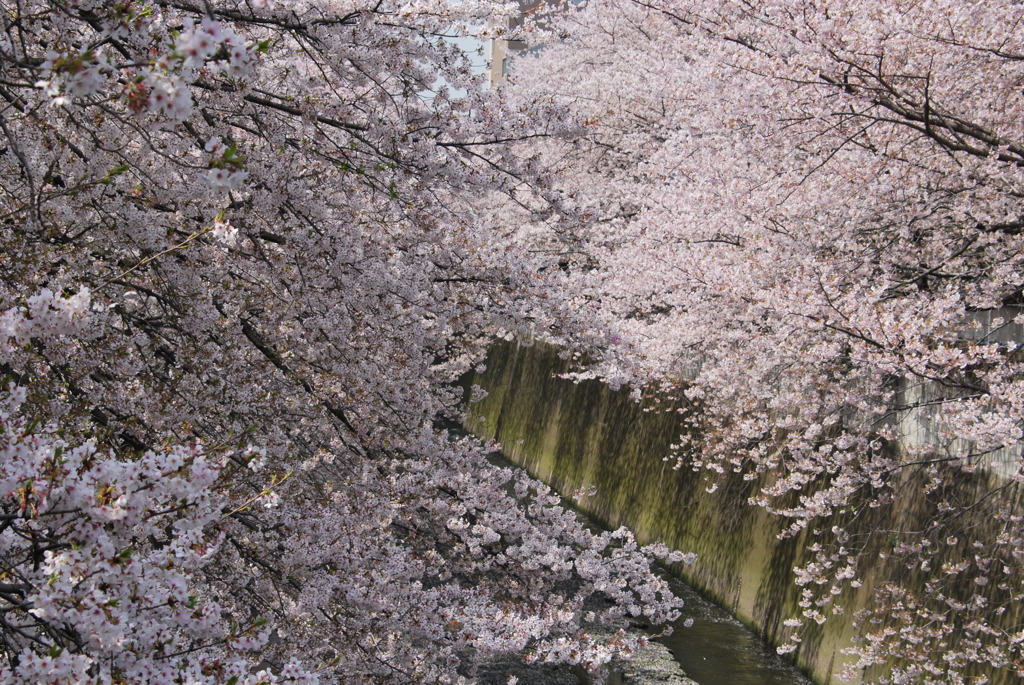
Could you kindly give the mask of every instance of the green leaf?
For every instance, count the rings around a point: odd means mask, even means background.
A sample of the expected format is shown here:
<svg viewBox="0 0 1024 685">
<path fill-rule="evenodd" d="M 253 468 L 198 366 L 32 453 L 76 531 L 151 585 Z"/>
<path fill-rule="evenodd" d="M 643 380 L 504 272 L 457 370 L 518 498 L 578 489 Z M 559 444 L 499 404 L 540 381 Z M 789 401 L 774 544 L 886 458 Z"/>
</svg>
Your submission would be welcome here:
<svg viewBox="0 0 1024 685">
<path fill-rule="evenodd" d="M 120 164 L 109 169 L 105 176 L 99 180 L 99 183 L 107 185 L 111 184 L 114 178 L 127 172 L 130 168 L 130 166 L 126 164 Z"/>
</svg>

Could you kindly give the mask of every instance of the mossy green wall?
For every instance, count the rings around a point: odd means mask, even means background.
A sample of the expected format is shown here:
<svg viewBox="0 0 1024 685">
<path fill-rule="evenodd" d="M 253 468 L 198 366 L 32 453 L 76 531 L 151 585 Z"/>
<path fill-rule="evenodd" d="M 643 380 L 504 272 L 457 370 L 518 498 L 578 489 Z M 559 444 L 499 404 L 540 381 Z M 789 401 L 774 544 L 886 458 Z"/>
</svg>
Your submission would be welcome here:
<svg viewBox="0 0 1024 685">
<path fill-rule="evenodd" d="M 611 527 L 628 525 L 642 541 L 665 541 L 669 546 L 699 554 L 697 564 L 677 569 L 685 579 L 719 601 L 773 643 L 785 636 L 783 620 L 800 615 L 792 569 L 806 562 L 807 532 L 795 539 L 777 539 L 786 522 L 746 503 L 754 483 L 731 477 L 711 496 L 697 473 L 674 469 L 663 459 L 682 431 L 678 415 L 670 412 L 646 412 L 623 391 L 615 392 L 597 381 L 573 382 L 556 377 L 569 369 L 556 348 L 499 342 L 490 351 L 486 371 L 466 379 L 488 391 L 488 397 L 469 407 L 465 427 L 479 436 L 499 440 L 506 456 L 574 501 L 579 507 Z M 796 661 L 821 683 L 832 683 L 845 658 L 839 650 L 850 645 L 854 630 L 849 621 L 833 620 L 804 633 Z M 906 568 L 892 568 L 877 555 L 882 549 L 867 549 L 868 579 L 856 596 L 843 596 L 848 616 L 866 603 L 875 584 L 896 575 L 906 578 Z M 858 524 L 864 532 L 895 528 L 897 521 L 887 519 L 928 515 L 910 504 L 862 516 Z M 990 487 L 982 475 L 976 483 L 964 482 L 965 490 Z M 574 496 L 574 492 L 596 486 L 595 495 Z M 873 535 L 876 548 L 883 536 Z"/>
</svg>

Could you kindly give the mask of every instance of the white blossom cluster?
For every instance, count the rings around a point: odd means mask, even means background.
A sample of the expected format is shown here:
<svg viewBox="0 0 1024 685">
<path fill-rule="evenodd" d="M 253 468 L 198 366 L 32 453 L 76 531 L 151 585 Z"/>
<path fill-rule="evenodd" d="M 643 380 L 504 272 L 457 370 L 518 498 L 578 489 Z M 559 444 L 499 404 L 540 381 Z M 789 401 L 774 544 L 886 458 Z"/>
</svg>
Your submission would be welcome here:
<svg viewBox="0 0 1024 685">
<path fill-rule="evenodd" d="M 810 661 L 830 621 L 857 621 L 860 641 L 848 657 L 847 676 L 882 683 L 1014 682 L 1024 675 L 1024 653 L 1017 642 L 1024 582 L 1024 539 L 1010 522 L 1021 515 L 1016 489 L 1023 478 L 1024 392 L 1020 307 L 1024 298 L 1024 143 L 1020 59 L 1024 51 L 1024 10 L 1018 2 L 926 1 L 755 2 L 667 0 L 591 3 L 545 17 L 549 30 L 562 38 L 516 60 L 503 95 L 520 108 L 555 103 L 570 108 L 583 133 L 568 141 L 539 138 L 531 149 L 538 158 L 573 170 L 555 183 L 580 218 L 558 273 L 545 274 L 550 297 L 559 311 L 542 322 L 582 367 L 573 376 L 629 385 L 651 410 L 684 413 L 686 428 L 667 462 L 702 474 L 706 493 L 721 498 L 729 482 L 750 490 L 749 502 L 779 517 L 781 536 L 801 540 L 792 576 L 797 598 L 777 635 L 782 651 Z"/>
<path fill-rule="evenodd" d="M 490 335 L 539 321 L 557 256 L 536 251 L 508 222 L 522 213 L 551 227 L 567 228 L 575 215 L 551 182 L 555 172 L 518 146 L 535 137 L 572 135 L 578 127 L 558 104 L 511 109 L 499 93 L 486 93 L 468 55 L 441 37 L 475 32 L 490 17 L 509 17 L 517 5 L 482 1 L 232 0 L 24 0 L 0 3 L 0 90 L 9 106 L 0 115 L 0 372 L 9 382 L 0 437 L 0 680 L 12 683 L 121 683 L 251 685 L 258 683 L 469 683 L 480 664 L 499 654 L 578 665 L 600 675 L 612 658 L 630 653 L 638 639 L 618 633 L 633 620 L 672 621 L 679 604 L 650 566 L 668 550 L 647 550 L 626 533 L 589 533 L 540 483 L 492 465 L 483 446 L 448 435 L 464 400 L 456 379 L 483 360 Z"/>
</svg>

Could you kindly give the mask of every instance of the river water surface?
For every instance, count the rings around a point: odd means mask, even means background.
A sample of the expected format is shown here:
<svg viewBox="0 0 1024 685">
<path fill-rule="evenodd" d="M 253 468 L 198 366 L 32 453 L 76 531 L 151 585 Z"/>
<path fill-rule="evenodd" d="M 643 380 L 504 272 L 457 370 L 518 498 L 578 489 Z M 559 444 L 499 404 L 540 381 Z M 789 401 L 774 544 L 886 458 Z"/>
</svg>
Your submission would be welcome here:
<svg viewBox="0 0 1024 685">
<path fill-rule="evenodd" d="M 666 645 L 687 675 L 701 685 L 814 685 L 812 681 L 791 664 L 785 661 L 765 642 L 728 612 L 710 601 L 680 580 L 671 579 L 670 584 L 674 593 L 686 602 L 673 635 L 656 640 Z M 692 618 L 693 624 L 688 628 L 683 627 L 683 622 Z"/>
</svg>

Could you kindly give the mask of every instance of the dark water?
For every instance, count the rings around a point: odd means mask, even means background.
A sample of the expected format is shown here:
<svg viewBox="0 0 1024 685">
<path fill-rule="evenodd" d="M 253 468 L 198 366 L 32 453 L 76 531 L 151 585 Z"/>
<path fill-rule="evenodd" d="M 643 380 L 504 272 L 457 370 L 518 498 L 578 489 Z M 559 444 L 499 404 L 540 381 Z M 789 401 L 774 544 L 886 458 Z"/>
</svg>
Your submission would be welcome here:
<svg viewBox="0 0 1024 685">
<path fill-rule="evenodd" d="M 685 602 L 681 617 L 672 636 L 657 639 L 669 648 L 687 675 L 701 685 L 814 685 L 811 681 L 794 666 L 784 661 L 772 648 L 728 612 L 706 599 L 685 583 L 674 579 L 670 581 L 673 592 Z M 692 618 L 692 626 L 684 629 L 683 622 Z"/>
</svg>

